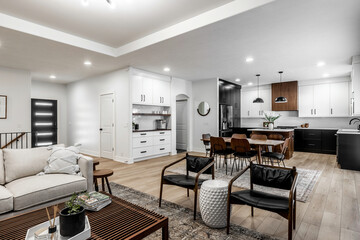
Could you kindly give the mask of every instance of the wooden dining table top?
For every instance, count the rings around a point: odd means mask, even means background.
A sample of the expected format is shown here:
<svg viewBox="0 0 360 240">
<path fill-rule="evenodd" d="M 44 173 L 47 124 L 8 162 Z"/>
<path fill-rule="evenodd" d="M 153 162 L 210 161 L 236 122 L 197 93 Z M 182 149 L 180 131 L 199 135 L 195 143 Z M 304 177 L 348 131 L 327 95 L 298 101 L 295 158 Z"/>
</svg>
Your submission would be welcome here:
<svg viewBox="0 0 360 240">
<path fill-rule="evenodd" d="M 257 140 L 249 138 L 246 139 L 248 140 L 250 145 L 254 145 L 269 146 L 274 146 L 281 145 L 285 142 L 284 141 L 280 140 L 273 140 L 269 139 L 265 140 Z M 223 137 L 224 141 L 227 143 L 231 143 L 231 137 Z M 201 141 L 206 141 L 210 142 L 210 139 L 201 139 Z"/>
</svg>

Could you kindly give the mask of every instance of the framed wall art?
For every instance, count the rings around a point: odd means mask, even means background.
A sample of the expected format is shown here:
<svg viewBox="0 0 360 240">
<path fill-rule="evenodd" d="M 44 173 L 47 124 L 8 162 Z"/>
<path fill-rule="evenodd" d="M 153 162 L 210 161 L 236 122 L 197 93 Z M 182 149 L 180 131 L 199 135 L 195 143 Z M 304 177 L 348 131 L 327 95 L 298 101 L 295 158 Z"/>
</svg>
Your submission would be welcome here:
<svg viewBox="0 0 360 240">
<path fill-rule="evenodd" d="M 7 119 L 7 96 L 3 95 L 0 95 L 0 119 Z"/>
</svg>

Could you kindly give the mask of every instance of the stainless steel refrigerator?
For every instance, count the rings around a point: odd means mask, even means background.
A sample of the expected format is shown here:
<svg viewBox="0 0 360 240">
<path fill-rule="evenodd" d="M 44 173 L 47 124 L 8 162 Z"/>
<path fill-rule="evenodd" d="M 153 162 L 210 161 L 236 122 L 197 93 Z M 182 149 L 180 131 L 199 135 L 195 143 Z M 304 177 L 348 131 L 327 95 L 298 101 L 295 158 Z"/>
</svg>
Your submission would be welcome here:
<svg viewBox="0 0 360 240">
<path fill-rule="evenodd" d="M 220 136 L 224 137 L 231 136 L 234 122 L 233 123 L 234 118 L 233 113 L 233 107 L 234 106 L 221 104 L 220 107 L 220 117 L 219 121 L 220 127 Z"/>
</svg>

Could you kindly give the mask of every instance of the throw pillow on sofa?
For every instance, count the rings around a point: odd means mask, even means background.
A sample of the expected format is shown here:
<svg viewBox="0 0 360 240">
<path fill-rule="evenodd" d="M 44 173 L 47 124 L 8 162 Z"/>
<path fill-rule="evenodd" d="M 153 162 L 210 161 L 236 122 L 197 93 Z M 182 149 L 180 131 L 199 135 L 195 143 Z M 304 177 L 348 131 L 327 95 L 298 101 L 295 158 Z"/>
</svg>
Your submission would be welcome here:
<svg viewBox="0 0 360 240">
<path fill-rule="evenodd" d="M 79 149 L 73 146 L 65 148 L 63 147 L 53 147 L 51 153 L 51 154 L 48 160 L 48 165 L 44 168 L 44 172 L 38 175 L 47 174 L 59 173 L 66 174 L 79 175 L 81 176 L 80 168 L 78 164 L 78 160 L 80 157 L 80 153 Z"/>
</svg>

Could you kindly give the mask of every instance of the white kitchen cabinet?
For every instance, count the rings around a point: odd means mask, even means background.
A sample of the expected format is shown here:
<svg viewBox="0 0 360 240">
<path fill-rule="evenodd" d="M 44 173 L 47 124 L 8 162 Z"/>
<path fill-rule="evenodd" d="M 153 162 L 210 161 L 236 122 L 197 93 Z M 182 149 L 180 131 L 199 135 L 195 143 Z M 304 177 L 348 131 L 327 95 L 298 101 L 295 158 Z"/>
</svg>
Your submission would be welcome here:
<svg viewBox="0 0 360 240">
<path fill-rule="evenodd" d="M 360 62 L 353 62 L 352 79 L 352 84 L 353 98 L 352 114 L 358 116 L 360 116 Z M 355 61 L 359 61 L 359 58 L 358 60 Z"/>
<path fill-rule="evenodd" d="M 132 79 L 132 99 L 134 104 L 152 104 L 153 92 L 153 81 L 152 79 L 140 76 L 133 76 Z"/>
<path fill-rule="evenodd" d="M 148 131 L 144 132 L 133 132 L 133 150 L 132 148 L 133 155 L 134 162 L 143 160 L 160 156 L 169 155 L 171 151 L 171 131 Z"/>
<path fill-rule="evenodd" d="M 262 118 L 265 111 L 271 111 L 271 89 L 260 89 L 260 95 L 259 95 L 264 101 L 264 103 L 253 103 L 253 102 L 258 96 L 258 94 L 257 89 L 252 89 L 250 90 L 246 89 L 248 90 L 242 92 L 241 95 L 241 117 L 244 118 Z"/>
<path fill-rule="evenodd" d="M 153 104 L 156 105 L 166 106 L 170 106 L 170 82 L 159 80 L 153 80 L 153 89 L 152 87 L 153 93 Z"/>
<path fill-rule="evenodd" d="M 298 87 L 299 99 L 299 117 L 313 117 L 314 95 L 314 89 L 312 85 L 308 85 L 310 86 L 300 86 Z"/>
<path fill-rule="evenodd" d="M 313 109 L 314 116 L 319 117 L 328 117 L 330 114 L 330 85 L 328 84 L 317 84 L 319 85 L 314 85 L 314 111 Z"/>
<path fill-rule="evenodd" d="M 299 117 L 330 117 L 349 116 L 349 82 L 339 82 L 337 83 L 329 83 L 309 85 L 299 86 Z"/>
<path fill-rule="evenodd" d="M 336 83 L 330 84 L 330 116 L 339 117 L 349 116 L 350 97 L 349 96 L 349 82 L 338 82 L 340 83 Z"/>
</svg>

